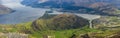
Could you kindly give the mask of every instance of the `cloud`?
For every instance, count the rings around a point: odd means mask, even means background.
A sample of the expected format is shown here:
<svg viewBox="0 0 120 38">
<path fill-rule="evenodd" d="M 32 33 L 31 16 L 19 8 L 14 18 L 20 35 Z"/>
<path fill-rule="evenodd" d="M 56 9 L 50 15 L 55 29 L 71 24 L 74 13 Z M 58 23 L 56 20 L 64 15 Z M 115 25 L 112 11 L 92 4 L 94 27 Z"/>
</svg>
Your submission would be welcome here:
<svg viewBox="0 0 120 38">
<path fill-rule="evenodd" d="M 1 0 L 3 4 L 10 3 L 21 2 L 23 0 Z"/>
<path fill-rule="evenodd" d="M 39 3 L 43 3 L 47 1 L 50 1 L 48 0 L 39 0 Z"/>
</svg>

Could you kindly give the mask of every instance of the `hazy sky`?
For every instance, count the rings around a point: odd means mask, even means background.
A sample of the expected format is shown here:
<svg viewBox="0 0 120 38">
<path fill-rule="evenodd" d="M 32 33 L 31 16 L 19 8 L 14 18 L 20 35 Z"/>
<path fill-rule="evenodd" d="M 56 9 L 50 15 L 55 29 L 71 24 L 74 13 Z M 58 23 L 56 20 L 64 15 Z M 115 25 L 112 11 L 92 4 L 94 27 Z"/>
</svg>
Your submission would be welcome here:
<svg viewBox="0 0 120 38">
<path fill-rule="evenodd" d="M 20 2 L 22 0 L 1 0 L 3 4 L 6 3 L 11 3 Z"/>
<path fill-rule="evenodd" d="M 12 9 L 19 9 L 19 7 L 23 7 L 24 6 L 20 4 L 21 0 L 2 0 L 2 5 L 3 5 Z"/>
</svg>

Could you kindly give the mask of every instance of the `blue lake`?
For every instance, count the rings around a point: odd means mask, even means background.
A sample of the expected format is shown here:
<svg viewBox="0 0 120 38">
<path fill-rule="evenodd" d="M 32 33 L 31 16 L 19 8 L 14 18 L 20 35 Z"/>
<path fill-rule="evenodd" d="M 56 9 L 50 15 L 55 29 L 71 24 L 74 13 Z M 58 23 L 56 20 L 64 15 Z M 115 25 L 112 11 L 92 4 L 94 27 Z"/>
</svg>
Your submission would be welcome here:
<svg viewBox="0 0 120 38">
<path fill-rule="evenodd" d="M 2 4 L 14 10 L 15 10 L 15 12 L 1 16 L 0 17 L 0 24 L 13 24 L 22 23 L 26 22 L 33 21 L 43 16 L 46 10 L 50 10 L 48 9 L 36 8 L 28 7 L 30 6 L 25 6 L 21 4 L 20 3 L 21 0 L 2 0 Z M 82 14 L 75 14 L 77 15 L 87 19 L 93 19 L 101 17 L 98 15 Z M 62 12 L 60 12 L 55 11 L 55 12 L 51 14 L 62 14 Z M 91 18 L 91 17 L 95 17 L 96 18 Z"/>
<path fill-rule="evenodd" d="M 20 1 L 19 0 L 15 2 L 16 1 L 8 0 L 8 1 L 7 0 L 3 0 L 3 5 L 7 6 L 8 7 L 16 11 L 14 12 L 9 14 L 7 14 L 0 17 L 0 24 L 16 24 L 16 23 L 21 23 L 21 22 L 28 22 L 28 21 L 33 21 L 45 14 L 44 13 L 47 9 L 41 9 L 41 8 L 32 8 L 32 7 L 25 6 L 20 4 Z M 6 2 L 7 1 L 7 2 Z"/>
</svg>

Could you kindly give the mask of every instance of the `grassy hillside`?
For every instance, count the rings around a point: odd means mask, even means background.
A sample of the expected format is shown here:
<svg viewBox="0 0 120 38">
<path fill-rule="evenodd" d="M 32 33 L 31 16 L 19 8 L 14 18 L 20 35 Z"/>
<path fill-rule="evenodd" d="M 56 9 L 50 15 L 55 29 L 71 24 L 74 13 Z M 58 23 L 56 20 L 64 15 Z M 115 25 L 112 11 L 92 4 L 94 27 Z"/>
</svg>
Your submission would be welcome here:
<svg viewBox="0 0 120 38">
<path fill-rule="evenodd" d="M 85 19 L 81 17 L 75 16 L 77 15 L 69 14 L 59 14 L 61 15 L 57 15 L 50 18 L 45 19 L 44 17 L 43 19 L 43 17 L 35 21 L 34 21 L 32 25 L 33 29 L 38 30 L 50 29 L 53 30 L 62 30 L 73 29 L 80 28 L 86 25 L 88 25 L 88 20 Z M 50 17 L 49 14 L 48 16 Z M 47 16 L 46 15 L 46 17 L 47 17 Z"/>
<path fill-rule="evenodd" d="M 9 25 L 5 24 L 6 25 L 1 24 L 0 27 L 0 33 L 1 37 L 0 35 L 1 38 L 4 37 L 8 37 L 9 34 L 10 33 L 14 34 L 15 33 L 19 33 L 23 35 L 16 35 L 19 36 L 23 37 L 24 34 L 24 37 L 33 38 L 44 38 L 50 36 L 48 37 L 55 38 L 115 38 L 120 37 L 119 35 L 120 35 L 119 31 L 120 32 L 119 28 L 120 29 L 119 27 L 115 29 L 115 30 L 111 28 L 107 29 L 103 29 L 107 27 L 97 28 L 90 29 L 88 26 L 87 21 L 87 20 L 80 17 L 75 16 L 77 15 L 69 14 L 61 14 L 59 15 L 51 15 L 53 16 L 49 15 L 45 15 L 45 16 L 38 19 L 33 22 L 30 22 L 18 24 L 9 24 L 11 25 L 7 24 Z M 112 22 L 116 20 L 117 17 L 104 17 L 104 19 L 108 19 L 107 18 L 111 20 L 109 21 L 113 21 Z M 96 23 L 96 25 L 97 27 L 97 24 L 103 26 L 102 24 Z M 14 37 L 14 35 L 10 35 L 13 37 Z M 45 17 L 49 17 L 50 18 L 45 18 Z M 8 35 L 4 35 L 4 34 L 8 34 Z M 109 26 L 107 23 L 106 26 L 108 25 Z M 98 21 L 97 18 L 96 20 Z M 119 25 L 119 20 L 118 23 Z"/>
<path fill-rule="evenodd" d="M 29 38 L 43 38 L 44 37 L 50 36 L 55 38 L 83 38 L 83 37 L 90 37 L 90 38 L 93 38 L 94 37 L 95 38 L 113 37 L 115 35 L 117 36 L 116 34 L 118 34 L 120 30 L 101 30 L 101 29 L 90 29 L 90 28 L 88 28 L 88 26 L 86 26 L 82 28 L 77 28 L 77 29 L 69 29 L 69 30 L 43 30 L 43 31 L 35 31 L 31 28 L 31 25 L 33 23 L 29 22 L 29 23 L 25 23 L 25 24 L 16 24 L 16 28 L 13 25 L 10 25 L 10 28 L 9 25 L 8 26 L 3 26 L 8 28 L 5 28 L 5 30 L 2 30 L 0 31 L 1 33 L 9 33 L 10 32 L 10 33 L 24 33 L 24 34 L 29 34 L 29 36 L 28 36 Z M 110 35 L 113 35 L 113 36 Z M 2 26 L 2 25 L 1 26 Z M 9 28 L 8 27 L 9 27 Z"/>
</svg>

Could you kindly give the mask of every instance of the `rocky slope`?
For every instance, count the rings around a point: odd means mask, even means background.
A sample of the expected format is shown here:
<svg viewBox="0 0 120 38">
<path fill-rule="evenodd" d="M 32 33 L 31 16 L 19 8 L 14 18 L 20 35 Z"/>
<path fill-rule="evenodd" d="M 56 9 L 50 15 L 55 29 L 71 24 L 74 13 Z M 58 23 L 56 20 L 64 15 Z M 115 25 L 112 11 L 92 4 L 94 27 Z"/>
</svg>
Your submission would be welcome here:
<svg viewBox="0 0 120 38">
<path fill-rule="evenodd" d="M 0 5 L 0 15 L 5 14 L 7 14 L 13 12 L 13 10 L 9 8 L 2 5 Z"/>
</svg>

